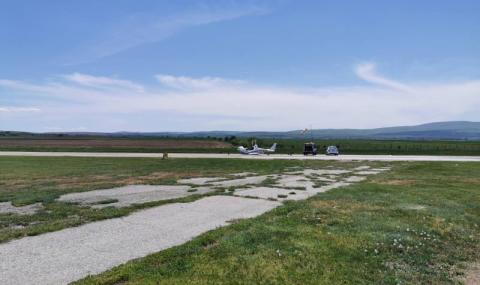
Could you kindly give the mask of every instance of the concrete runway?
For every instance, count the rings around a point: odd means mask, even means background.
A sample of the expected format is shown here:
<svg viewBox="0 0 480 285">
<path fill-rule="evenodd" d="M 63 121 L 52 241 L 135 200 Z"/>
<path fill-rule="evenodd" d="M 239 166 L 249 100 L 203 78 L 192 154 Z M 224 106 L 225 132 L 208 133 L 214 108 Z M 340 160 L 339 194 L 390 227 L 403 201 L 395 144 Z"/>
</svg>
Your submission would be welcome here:
<svg viewBox="0 0 480 285">
<path fill-rule="evenodd" d="M 273 159 L 302 160 L 329 160 L 360 161 L 442 161 L 465 162 L 480 162 L 480 156 L 441 156 L 419 155 L 344 155 L 334 156 L 318 155 L 314 157 L 297 154 L 291 155 L 282 154 L 260 155 L 223 154 L 213 153 L 169 153 L 169 158 L 225 158 L 248 159 L 264 159 L 269 160 Z M 90 152 L 26 152 L 0 151 L 0 156 L 20 156 L 43 157 L 113 157 L 136 158 L 160 158 L 164 155 L 161 153 L 112 153 Z"/>
</svg>

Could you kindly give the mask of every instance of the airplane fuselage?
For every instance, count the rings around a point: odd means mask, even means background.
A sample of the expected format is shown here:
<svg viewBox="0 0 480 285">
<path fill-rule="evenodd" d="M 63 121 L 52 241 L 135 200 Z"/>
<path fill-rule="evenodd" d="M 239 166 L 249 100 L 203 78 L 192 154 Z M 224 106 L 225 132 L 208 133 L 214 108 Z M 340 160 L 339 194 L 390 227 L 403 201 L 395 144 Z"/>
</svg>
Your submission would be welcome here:
<svg viewBox="0 0 480 285">
<path fill-rule="evenodd" d="M 259 155 L 267 153 L 271 153 L 275 152 L 276 146 L 276 142 L 272 147 L 268 149 L 262 148 L 259 147 L 255 144 L 252 149 L 248 149 L 242 146 L 240 146 L 239 145 L 238 150 L 241 154 L 250 155 Z"/>
</svg>

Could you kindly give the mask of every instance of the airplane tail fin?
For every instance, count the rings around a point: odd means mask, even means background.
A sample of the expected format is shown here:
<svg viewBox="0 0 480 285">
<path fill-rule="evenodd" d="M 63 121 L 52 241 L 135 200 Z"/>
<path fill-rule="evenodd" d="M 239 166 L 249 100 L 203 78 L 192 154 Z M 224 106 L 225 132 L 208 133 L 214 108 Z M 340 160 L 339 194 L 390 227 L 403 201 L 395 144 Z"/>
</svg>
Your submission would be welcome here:
<svg viewBox="0 0 480 285">
<path fill-rule="evenodd" d="M 277 143 L 274 143 L 271 147 L 270 149 L 271 151 L 275 151 L 276 149 Z"/>
</svg>

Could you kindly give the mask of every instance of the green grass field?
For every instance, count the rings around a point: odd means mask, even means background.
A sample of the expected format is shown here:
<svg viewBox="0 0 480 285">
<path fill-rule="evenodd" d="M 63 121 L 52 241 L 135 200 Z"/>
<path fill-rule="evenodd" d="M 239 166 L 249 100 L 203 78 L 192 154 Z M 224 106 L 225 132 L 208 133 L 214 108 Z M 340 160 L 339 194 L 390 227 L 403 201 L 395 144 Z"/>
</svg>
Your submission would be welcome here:
<svg viewBox="0 0 480 285">
<path fill-rule="evenodd" d="M 407 163 L 369 163 L 373 166 L 392 165 L 392 171 L 370 177 L 366 181 L 326 192 L 304 201 L 290 202 L 257 218 L 239 221 L 229 226 L 208 232 L 185 244 L 133 261 L 102 274 L 79 281 L 80 284 L 324 284 L 447 284 L 460 282 L 471 266 L 479 262 L 480 240 L 480 163 L 429 162 Z M 0 159 L 0 201 L 11 201 L 18 206 L 41 201 L 46 205 L 46 210 L 32 216 L 0 215 L 0 242 L 12 239 L 78 225 L 96 220 L 121 216 L 144 207 L 149 207 L 172 201 L 116 209 L 108 208 L 99 210 L 55 202 L 55 198 L 64 193 L 118 186 L 133 183 L 174 183 L 177 178 L 232 173 L 248 170 L 263 173 L 275 173 L 292 166 L 317 168 L 332 165 L 342 167 L 368 164 L 362 162 L 225 160 L 217 159 L 174 159 L 166 160 L 129 158 L 50 158 L 4 157 Z M 180 201 L 189 201 L 200 197 L 193 196 Z M 11 225 L 23 225 L 25 228 L 12 228 Z"/>
</svg>

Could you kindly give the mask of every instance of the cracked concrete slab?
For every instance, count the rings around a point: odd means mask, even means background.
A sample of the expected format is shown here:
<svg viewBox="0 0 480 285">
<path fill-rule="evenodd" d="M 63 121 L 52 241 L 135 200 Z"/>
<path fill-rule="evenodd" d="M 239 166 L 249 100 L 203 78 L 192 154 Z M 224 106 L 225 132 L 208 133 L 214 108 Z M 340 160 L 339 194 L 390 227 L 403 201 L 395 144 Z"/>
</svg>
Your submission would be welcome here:
<svg viewBox="0 0 480 285">
<path fill-rule="evenodd" d="M 79 203 L 83 205 L 89 205 L 95 208 L 103 208 L 111 206 L 116 207 L 125 207 L 134 204 L 140 204 L 149 202 L 173 199 L 180 198 L 195 194 L 204 194 L 215 190 L 208 187 L 204 187 L 194 188 L 197 190 L 191 193 L 192 187 L 185 185 L 129 185 L 127 186 L 119 187 L 108 189 L 71 193 L 63 195 L 56 200 L 56 201 L 74 203 Z"/>
<path fill-rule="evenodd" d="M 287 200 L 301 200 L 306 199 L 320 193 L 328 191 L 332 189 L 350 185 L 351 183 L 347 182 L 339 181 L 341 182 L 336 182 L 316 188 L 307 188 L 307 190 L 295 190 L 276 187 L 256 187 L 245 189 L 240 189 L 235 191 L 234 195 L 246 197 L 256 198 L 263 199 L 275 199 L 280 201 Z M 291 194 L 293 192 L 296 194 Z"/>
<path fill-rule="evenodd" d="M 287 172 L 287 174 L 300 174 L 300 173 L 304 175 L 315 175 L 319 176 L 324 175 L 337 175 L 344 174 L 352 172 L 351 170 L 341 169 L 303 169 L 305 170 L 298 172 L 300 171 L 292 172 Z"/>
<path fill-rule="evenodd" d="M 371 170 L 366 170 L 364 171 L 360 171 L 354 173 L 357 175 L 373 175 L 381 173 L 381 171 Z"/>
<path fill-rule="evenodd" d="M 230 180 L 226 177 L 197 177 L 193 178 L 190 178 L 177 180 L 177 184 L 199 185 L 212 184 L 222 184 L 224 180 L 225 181 Z M 247 178 L 254 177 L 259 177 L 253 172 L 239 172 L 241 173 L 236 173 L 230 174 L 227 176 L 235 177 L 239 180 L 236 183 L 242 184 L 243 183 L 241 179 L 245 179 L 246 183 L 249 183 L 250 180 Z M 235 186 L 239 186 L 237 185 L 232 185 Z"/>
<path fill-rule="evenodd" d="M 366 165 L 362 165 L 364 166 L 360 166 L 353 169 L 355 170 L 363 170 L 370 169 L 370 166 Z"/>
<path fill-rule="evenodd" d="M 260 176 L 253 176 L 236 179 L 220 181 L 209 183 L 218 187 L 234 187 L 250 185 L 259 184 L 265 181 L 265 180 L 271 176 L 272 175 L 264 175 Z"/>
<path fill-rule="evenodd" d="M 366 180 L 366 177 L 364 176 L 350 176 L 346 178 L 345 177 L 344 181 L 349 182 L 360 182 Z"/>
<path fill-rule="evenodd" d="M 296 191 L 287 189 L 270 187 L 253 187 L 255 188 L 242 189 L 234 192 L 236 196 L 239 196 L 256 198 L 265 199 L 273 199 L 281 201 L 289 199 L 292 200 L 296 200 L 305 199 L 306 195 L 300 193 L 306 191 Z M 291 193 L 297 193 L 295 194 L 289 194 Z"/>
<path fill-rule="evenodd" d="M 373 168 L 370 170 L 379 171 L 383 171 L 381 172 L 391 170 L 391 168 L 389 167 L 382 167 L 378 168 Z"/>
<path fill-rule="evenodd" d="M 11 201 L 7 202 L 4 202 L 0 203 L 0 214 L 9 214 L 28 215 L 32 215 L 36 213 L 40 210 L 43 209 L 43 205 L 41 203 L 37 203 L 18 207 L 12 205 Z"/>
<path fill-rule="evenodd" d="M 300 175 L 281 175 L 274 185 L 283 188 L 301 188 L 301 187 L 305 188 L 305 190 L 313 188 L 314 183 L 309 179 L 304 176 Z"/>
<path fill-rule="evenodd" d="M 282 204 L 275 201 L 226 196 L 212 196 L 189 203 L 177 203 L 160 206 L 137 212 L 125 217 L 101 221 L 59 231 L 11 241 L 0 245 L 0 284 L 67 284 L 91 274 L 97 274 L 133 259 L 142 257 L 185 242 L 205 232 L 227 224 L 231 220 L 255 217 Z"/>
<path fill-rule="evenodd" d="M 233 176 L 241 177 L 248 176 L 252 176 L 257 175 L 257 173 L 251 172 L 243 172 L 239 173 L 231 174 Z"/>
<path fill-rule="evenodd" d="M 217 181 L 225 178 L 215 177 L 197 177 L 195 178 L 190 178 L 177 180 L 177 184 L 182 184 L 201 185 L 208 184 L 211 182 Z"/>
<path fill-rule="evenodd" d="M 315 181 L 328 182 L 335 182 L 336 180 L 332 178 L 323 177 L 321 176 L 316 176 L 318 177 L 314 177 L 311 179 Z"/>
</svg>

